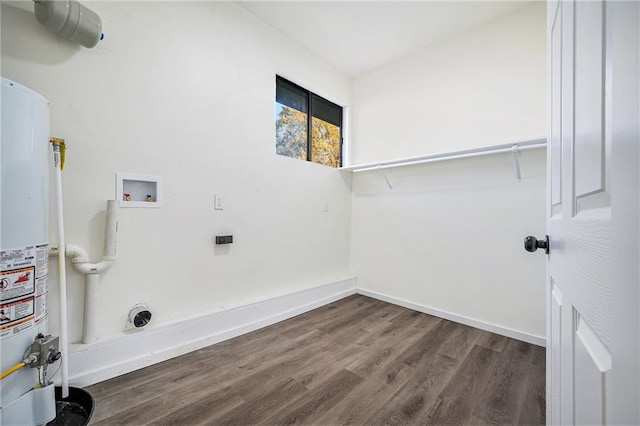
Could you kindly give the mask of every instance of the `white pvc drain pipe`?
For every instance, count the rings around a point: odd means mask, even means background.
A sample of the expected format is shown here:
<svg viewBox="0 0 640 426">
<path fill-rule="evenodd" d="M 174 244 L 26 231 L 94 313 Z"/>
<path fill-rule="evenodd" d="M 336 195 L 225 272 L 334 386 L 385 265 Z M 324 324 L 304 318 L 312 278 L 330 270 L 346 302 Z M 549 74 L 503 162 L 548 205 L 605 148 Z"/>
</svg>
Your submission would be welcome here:
<svg viewBox="0 0 640 426">
<path fill-rule="evenodd" d="M 60 316 L 60 349 L 63 355 L 61 359 L 62 389 L 62 398 L 68 398 L 69 394 L 68 373 L 68 364 L 69 354 L 68 350 L 67 307 L 66 265 L 64 232 L 63 199 L 61 166 L 61 145 L 65 143 L 63 139 L 51 138 L 51 142 L 53 147 L 55 170 L 56 204 L 57 211 L 58 241 L 59 250 L 58 257 L 60 296 L 59 294 Z"/>
<path fill-rule="evenodd" d="M 101 261 L 97 263 L 90 263 L 87 252 L 80 246 L 69 244 L 66 248 L 66 255 L 70 257 L 73 268 L 85 276 L 85 294 L 84 319 L 82 341 L 85 344 L 94 342 L 98 339 L 96 331 L 96 319 L 97 315 L 99 274 L 107 270 L 116 261 L 117 230 L 118 226 L 117 217 L 117 204 L 115 200 L 107 200 L 105 230 L 103 252 L 103 257 Z"/>
</svg>

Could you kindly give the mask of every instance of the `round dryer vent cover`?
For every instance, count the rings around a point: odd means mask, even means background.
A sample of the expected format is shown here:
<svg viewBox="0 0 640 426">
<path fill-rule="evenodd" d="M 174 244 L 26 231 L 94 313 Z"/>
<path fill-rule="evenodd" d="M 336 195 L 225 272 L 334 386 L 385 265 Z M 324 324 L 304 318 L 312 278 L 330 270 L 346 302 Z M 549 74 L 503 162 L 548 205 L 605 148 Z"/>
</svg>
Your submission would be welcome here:
<svg viewBox="0 0 640 426">
<path fill-rule="evenodd" d="M 143 303 L 139 303 L 132 307 L 129 313 L 128 320 L 135 328 L 141 328 L 146 326 L 151 320 L 152 314 L 147 305 Z"/>
</svg>

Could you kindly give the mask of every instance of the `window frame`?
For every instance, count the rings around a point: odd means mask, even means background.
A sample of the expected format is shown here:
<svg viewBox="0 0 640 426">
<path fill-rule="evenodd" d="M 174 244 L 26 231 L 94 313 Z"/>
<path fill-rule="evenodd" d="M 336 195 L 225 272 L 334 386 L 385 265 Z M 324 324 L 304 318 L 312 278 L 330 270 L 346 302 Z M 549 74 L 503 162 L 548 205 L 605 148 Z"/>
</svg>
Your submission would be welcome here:
<svg viewBox="0 0 640 426">
<path fill-rule="evenodd" d="M 302 92 L 306 95 L 307 115 L 307 130 L 306 161 L 321 165 L 326 165 L 312 160 L 313 136 L 313 127 L 312 127 L 314 115 L 313 116 L 314 97 L 328 104 L 332 107 L 336 107 L 339 111 L 339 124 L 329 123 L 338 126 L 340 130 L 339 162 L 336 168 L 341 168 L 343 164 L 343 158 L 344 138 L 343 134 L 344 112 L 344 107 L 341 106 L 299 85 L 281 76 L 276 74 L 276 92 L 277 94 L 278 84 L 282 83 L 286 86 L 290 86 L 297 90 Z M 321 120 L 323 118 L 315 117 Z M 276 104 L 277 102 L 277 95 L 276 97 Z"/>
</svg>

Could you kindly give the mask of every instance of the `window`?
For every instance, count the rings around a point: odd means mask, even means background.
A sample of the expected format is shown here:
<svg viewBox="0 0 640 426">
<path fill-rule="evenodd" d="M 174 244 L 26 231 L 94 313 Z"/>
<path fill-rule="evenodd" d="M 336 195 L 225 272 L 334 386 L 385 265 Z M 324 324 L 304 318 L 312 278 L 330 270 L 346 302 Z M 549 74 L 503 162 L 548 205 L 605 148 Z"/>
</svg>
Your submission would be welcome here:
<svg viewBox="0 0 640 426">
<path fill-rule="evenodd" d="M 342 160 L 342 108 L 311 92 L 276 75 L 276 105 L 275 112 L 276 134 L 276 153 L 282 155 L 334 167 L 340 167 Z"/>
</svg>

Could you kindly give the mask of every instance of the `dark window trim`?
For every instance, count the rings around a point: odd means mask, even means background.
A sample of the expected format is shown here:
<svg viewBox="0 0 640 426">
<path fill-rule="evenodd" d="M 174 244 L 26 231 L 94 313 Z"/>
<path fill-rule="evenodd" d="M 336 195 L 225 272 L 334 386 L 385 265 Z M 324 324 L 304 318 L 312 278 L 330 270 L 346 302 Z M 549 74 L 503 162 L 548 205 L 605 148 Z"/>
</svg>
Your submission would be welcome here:
<svg viewBox="0 0 640 426">
<path fill-rule="evenodd" d="M 307 157 L 306 161 L 312 162 L 312 138 L 313 132 L 312 128 L 313 112 L 313 96 L 332 106 L 339 108 L 340 113 L 339 115 L 338 124 L 328 120 L 331 124 L 337 125 L 340 129 L 340 143 L 339 162 L 338 167 L 342 167 L 343 161 L 343 107 L 323 97 L 312 92 L 297 84 L 278 75 L 276 75 L 276 88 L 280 82 L 281 83 L 286 86 L 287 85 L 305 93 L 307 101 Z"/>
</svg>

